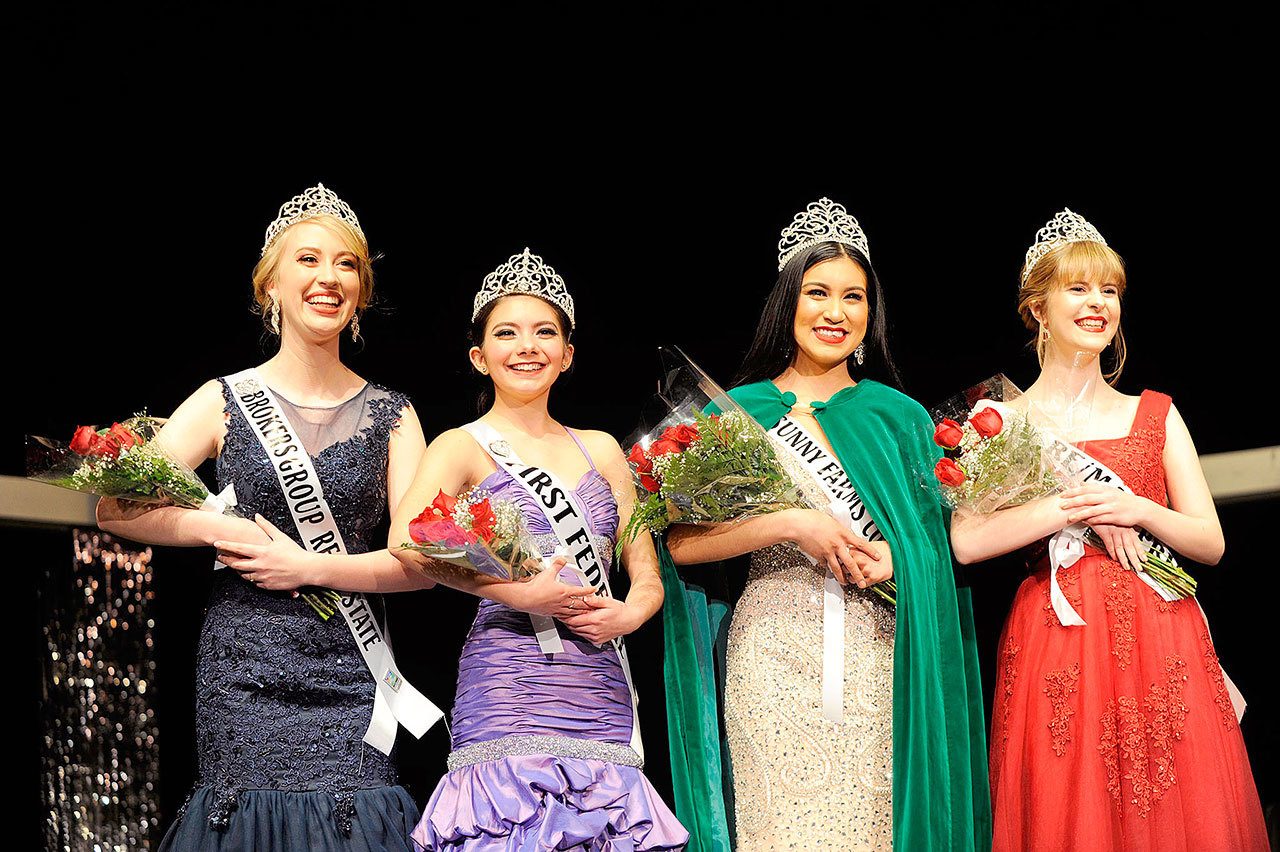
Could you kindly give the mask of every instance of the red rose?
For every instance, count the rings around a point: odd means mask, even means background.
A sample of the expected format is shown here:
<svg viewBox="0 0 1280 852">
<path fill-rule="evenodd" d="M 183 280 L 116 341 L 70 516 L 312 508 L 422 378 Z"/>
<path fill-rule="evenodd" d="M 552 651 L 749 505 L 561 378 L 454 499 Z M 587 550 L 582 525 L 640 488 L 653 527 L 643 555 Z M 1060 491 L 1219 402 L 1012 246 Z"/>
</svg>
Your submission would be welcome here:
<svg viewBox="0 0 1280 852">
<path fill-rule="evenodd" d="M 948 458 L 943 458 L 937 462 L 934 473 L 937 478 L 943 485 L 955 487 L 960 485 L 965 481 L 966 477 L 964 471 L 952 460 Z"/>
<path fill-rule="evenodd" d="M 96 441 L 97 435 L 95 427 L 91 426 L 80 426 L 76 430 L 70 444 L 71 451 L 79 455 L 87 455 Z"/>
<path fill-rule="evenodd" d="M 678 453 L 682 451 L 681 445 L 673 440 L 665 439 L 660 439 L 651 445 L 649 451 L 649 455 L 655 458 L 664 455 L 674 453 Z"/>
<path fill-rule="evenodd" d="M 105 434 L 99 435 L 95 435 L 93 442 L 89 450 L 89 455 L 106 458 L 116 458 L 121 447 L 120 439 L 109 431 Z"/>
<path fill-rule="evenodd" d="M 945 449 L 953 449 L 960 445 L 963 433 L 961 425 L 951 419 L 945 418 L 936 428 L 934 436 L 934 442 Z"/>
<path fill-rule="evenodd" d="M 689 424 L 680 424 L 672 429 L 674 440 L 686 448 L 701 437 L 696 427 Z"/>
<path fill-rule="evenodd" d="M 409 531 L 410 537 L 415 543 L 422 544 L 430 543 L 423 533 L 428 524 L 439 519 L 432 506 L 427 506 L 417 517 L 410 521 L 409 526 Z"/>
<path fill-rule="evenodd" d="M 982 438 L 990 438 L 998 434 L 1003 426 L 1003 421 L 998 411 L 993 407 L 986 407 L 969 417 L 969 422 Z"/>
<path fill-rule="evenodd" d="M 458 547 L 475 541 L 477 537 L 458 526 L 451 520 L 437 516 L 433 507 L 429 507 L 409 524 L 410 537 L 415 543 L 425 545 L 439 545 L 451 547 Z"/>
<path fill-rule="evenodd" d="M 493 537 L 496 525 L 496 516 L 488 500 L 486 499 L 471 505 L 470 512 L 472 520 L 471 532 L 485 541 L 490 541 Z"/>
<path fill-rule="evenodd" d="M 631 449 L 626 459 L 635 467 L 636 472 L 642 475 L 648 473 L 652 470 L 652 462 L 645 454 L 643 449 L 640 444 L 635 444 Z"/>
<path fill-rule="evenodd" d="M 448 547 L 461 547 L 477 541 L 478 537 L 472 533 L 460 527 L 451 520 L 438 518 L 424 525 L 420 531 L 425 538 L 425 543 L 440 545 Z"/>
<path fill-rule="evenodd" d="M 142 438 L 127 427 L 119 423 L 113 423 L 109 431 L 109 435 L 113 437 L 121 448 L 141 445 L 143 442 Z"/>
<path fill-rule="evenodd" d="M 453 512 L 457 502 L 456 498 L 440 490 L 428 509 L 433 509 L 442 516 L 448 518 L 452 517 Z"/>
<path fill-rule="evenodd" d="M 645 489 L 651 493 L 656 493 L 660 490 L 660 485 L 657 480 L 652 477 L 645 474 L 640 474 L 640 482 Z"/>
</svg>

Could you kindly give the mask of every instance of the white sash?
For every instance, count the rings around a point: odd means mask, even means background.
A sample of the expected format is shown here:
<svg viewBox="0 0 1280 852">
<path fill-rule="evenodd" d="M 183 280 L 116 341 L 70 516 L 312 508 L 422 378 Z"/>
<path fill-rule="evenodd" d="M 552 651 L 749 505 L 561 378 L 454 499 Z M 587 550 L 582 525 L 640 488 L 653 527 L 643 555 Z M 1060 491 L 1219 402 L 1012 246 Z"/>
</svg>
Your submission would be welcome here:
<svg viewBox="0 0 1280 852">
<path fill-rule="evenodd" d="M 850 527 L 854 532 L 871 541 L 883 540 L 884 536 L 878 530 L 838 460 L 827 451 L 820 442 L 795 421 L 784 415 L 768 433 L 773 442 L 789 453 L 807 470 L 828 496 L 830 512 Z M 828 569 L 824 584 L 822 705 L 824 718 L 840 723 L 843 716 L 844 651 L 844 617 L 845 591 Z"/>
<path fill-rule="evenodd" d="M 314 553 L 348 553 L 322 489 L 321 483 L 312 463 L 270 389 L 258 376 L 256 369 L 251 368 L 225 378 L 235 400 L 253 432 L 266 450 L 304 546 Z M 402 677 L 395 663 L 392 652 L 365 595 L 358 593 L 343 593 L 339 607 L 376 686 L 372 716 L 363 741 L 389 756 L 396 737 L 397 721 L 415 736 L 420 738 L 444 713 Z"/>
<path fill-rule="evenodd" d="M 568 560 L 567 565 L 578 573 L 584 585 L 594 588 L 599 596 L 613 597 L 602 561 L 596 551 L 584 509 L 576 505 L 571 497 L 572 491 L 553 474 L 522 461 L 507 441 L 489 424 L 477 421 L 462 426 L 498 464 L 509 472 L 514 480 L 534 498 L 534 502 L 546 518 L 560 546 L 556 551 Z M 610 641 L 618 657 L 630 692 L 633 714 L 631 748 L 643 759 L 644 755 L 638 717 L 638 699 L 622 636 Z"/>
<path fill-rule="evenodd" d="M 1084 555 L 1084 540 L 1089 528 L 1086 524 L 1076 523 L 1056 532 L 1048 541 L 1048 553 L 1050 564 L 1050 600 L 1056 616 L 1062 626 L 1083 626 L 1087 624 L 1066 598 L 1057 581 L 1058 570 L 1068 568 Z M 1055 452 L 1073 474 L 1084 483 L 1096 482 L 1113 487 L 1125 493 L 1133 493 L 1120 476 L 1098 460 L 1080 448 L 1054 437 Z M 1170 549 L 1145 530 L 1137 528 L 1138 536 L 1143 545 L 1165 561 L 1177 565 L 1176 557 Z M 1247 702 L 1220 664 L 1223 678 L 1238 720 L 1242 718 Z M 1141 568 L 1134 573 L 1166 602 L 1179 599 L 1163 588 Z M 1208 634 L 1209 630 L 1206 613 L 1197 601 Z"/>
</svg>

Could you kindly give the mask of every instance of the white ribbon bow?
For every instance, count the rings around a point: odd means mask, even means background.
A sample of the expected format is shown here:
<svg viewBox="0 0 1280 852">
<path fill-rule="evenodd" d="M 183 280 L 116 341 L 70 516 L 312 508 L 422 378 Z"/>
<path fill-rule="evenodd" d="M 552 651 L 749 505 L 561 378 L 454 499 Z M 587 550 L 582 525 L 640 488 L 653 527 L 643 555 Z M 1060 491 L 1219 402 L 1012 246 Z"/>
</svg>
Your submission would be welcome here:
<svg viewBox="0 0 1280 852">
<path fill-rule="evenodd" d="M 1084 554 L 1084 549 L 1089 530 L 1088 525 L 1076 523 L 1054 534 L 1049 540 L 1048 547 L 1051 570 L 1050 579 L 1050 598 L 1054 612 L 1063 626 L 1083 626 L 1087 624 L 1067 600 L 1057 581 L 1057 571 L 1074 565 Z M 1153 590 L 1163 601 L 1170 602 L 1177 600 L 1177 596 L 1163 587 L 1141 568 L 1137 568 L 1135 572 L 1140 580 Z"/>
<path fill-rule="evenodd" d="M 225 513 L 227 509 L 237 505 L 237 500 L 234 489 L 234 483 L 230 483 L 220 494 L 209 493 L 198 509 L 202 511 L 211 511 L 220 513 Z"/>
<path fill-rule="evenodd" d="M 1050 596 L 1052 607 L 1061 624 L 1065 626 L 1084 626 L 1086 623 L 1066 598 L 1057 581 L 1058 568 L 1068 568 L 1076 563 L 1084 554 L 1084 543 L 1089 528 L 1084 524 L 1073 524 L 1054 534 L 1049 540 L 1048 549 L 1051 569 L 1050 576 Z"/>
<path fill-rule="evenodd" d="M 200 511 L 208 511 L 225 514 L 226 510 L 237 505 L 237 500 L 234 489 L 234 483 L 230 483 L 223 491 L 216 495 L 211 492 L 204 500 L 199 508 Z M 228 566 L 215 559 L 214 570 L 222 570 Z"/>
</svg>

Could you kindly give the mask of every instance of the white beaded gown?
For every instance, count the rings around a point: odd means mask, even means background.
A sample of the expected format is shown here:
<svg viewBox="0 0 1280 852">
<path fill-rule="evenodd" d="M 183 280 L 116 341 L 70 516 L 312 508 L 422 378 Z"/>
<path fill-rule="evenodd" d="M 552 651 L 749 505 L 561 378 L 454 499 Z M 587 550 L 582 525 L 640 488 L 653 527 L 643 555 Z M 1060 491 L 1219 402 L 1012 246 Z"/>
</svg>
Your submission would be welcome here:
<svg viewBox="0 0 1280 852">
<path fill-rule="evenodd" d="M 835 723 L 822 716 L 823 587 L 824 575 L 793 547 L 779 544 L 751 554 L 748 583 L 735 608 L 728 636 L 724 706 L 735 798 L 736 848 L 740 852 L 782 849 L 886 850 L 892 849 L 892 737 L 895 610 L 872 592 L 852 588 L 845 591 L 843 721 Z"/>
</svg>

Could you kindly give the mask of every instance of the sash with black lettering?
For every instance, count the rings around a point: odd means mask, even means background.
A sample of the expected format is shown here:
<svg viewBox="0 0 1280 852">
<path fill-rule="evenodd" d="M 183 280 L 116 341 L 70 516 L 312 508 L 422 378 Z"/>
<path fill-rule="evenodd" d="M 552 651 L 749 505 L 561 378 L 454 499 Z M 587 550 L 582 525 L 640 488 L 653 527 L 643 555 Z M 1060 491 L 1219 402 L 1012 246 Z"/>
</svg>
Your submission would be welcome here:
<svg viewBox="0 0 1280 852">
<path fill-rule="evenodd" d="M 1048 545 L 1048 554 L 1050 562 L 1050 601 L 1056 616 L 1063 626 L 1084 626 L 1085 622 L 1066 598 L 1057 581 L 1057 572 L 1074 564 L 1084 553 L 1084 543 L 1088 528 L 1086 524 L 1073 524 L 1051 536 Z M 1121 477 L 1100 461 L 1075 445 L 1052 437 L 1054 453 L 1082 483 L 1101 483 L 1127 493 L 1133 493 Z M 1169 563 L 1177 565 L 1176 556 L 1169 548 L 1145 530 L 1137 527 L 1136 532 L 1143 545 Z M 1245 699 L 1220 664 L 1220 670 L 1238 721 L 1242 718 L 1246 705 Z M 1137 576 L 1165 601 L 1177 600 L 1144 571 L 1136 570 Z M 1197 598 L 1196 603 L 1205 622 L 1206 633 L 1210 632 L 1206 616 Z"/>
<path fill-rule="evenodd" d="M 585 512 L 572 498 L 572 490 L 563 484 L 554 474 L 522 461 L 507 441 L 491 426 L 479 420 L 462 426 L 499 465 L 507 470 L 515 481 L 533 497 L 536 505 L 546 518 L 568 561 L 567 566 L 578 573 L 583 583 L 595 589 L 598 595 L 613 598 L 602 560 L 595 548 Z M 623 640 L 619 637 L 610 641 L 618 657 L 631 695 L 633 714 L 631 748 L 643 759 L 644 755 L 638 718 L 638 700 Z"/>
<path fill-rule="evenodd" d="M 304 546 L 312 552 L 346 554 L 345 544 L 323 493 L 319 476 L 273 394 L 252 368 L 225 378 L 235 400 L 269 458 Z M 363 741 L 389 756 L 396 734 L 397 722 L 419 738 L 444 714 L 401 675 L 383 632 L 363 593 L 343 593 L 339 608 L 376 685 L 372 717 Z"/>
<path fill-rule="evenodd" d="M 774 443 L 796 459 L 821 487 L 828 498 L 830 513 L 856 533 L 871 542 L 884 539 L 838 460 L 823 447 L 822 443 L 797 423 L 784 415 L 768 433 Z M 824 583 L 822 704 L 824 717 L 832 721 L 841 722 L 843 715 L 844 647 L 844 613 L 845 591 L 828 570 Z"/>
</svg>

